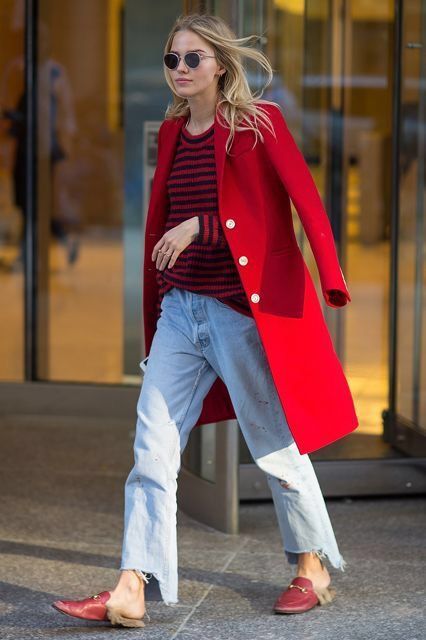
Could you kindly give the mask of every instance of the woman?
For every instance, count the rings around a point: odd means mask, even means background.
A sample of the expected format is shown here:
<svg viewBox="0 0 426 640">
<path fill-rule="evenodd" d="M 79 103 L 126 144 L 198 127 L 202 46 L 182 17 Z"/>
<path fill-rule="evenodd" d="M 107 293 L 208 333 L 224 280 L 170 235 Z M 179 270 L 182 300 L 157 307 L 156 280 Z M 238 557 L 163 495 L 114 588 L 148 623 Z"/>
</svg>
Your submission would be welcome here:
<svg viewBox="0 0 426 640">
<path fill-rule="evenodd" d="M 115 588 L 79 601 L 58 601 L 52 606 L 75 617 L 110 621 L 125 626 L 144 626 L 144 585 L 155 575 L 165 604 L 177 604 L 176 487 L 181 455 L 193 426 L 236 417 L 255 462 L 265 471 L 271 490 L 288 563 L 298 565 L 295 578 L 273 605 L 276 613 L 300 613 L 334 598 L 324 558 L 343 571 L 346 563 L 339 551 L 320 488 L 307 453 L 348 434 L 358 425 L 351 394 L 331 342 L 315 290 L 294 235 L 289 197 L 293 199 L 315 254 L 325 300 L 332 307 L 344 306 L 350 298 L 337 258 L 331 229 L 314 182 L 277 105 L 255 98 L 250 91 L 241 61 L 243 56 L 256 60 L 272 79 L 272 68 L 262 53 L 246 45 L 253 38 L 238 38 L 220 18 L 204 15 L 181 16 L 171 30 L 164 50 L 165 75 L 174 97 L 159 132 L 157 169 L 154 178 L 145 234 L 144 295 L 145 345 L 149 356 L 137 408 L 138 418 L 134 448 L 135 464 L 126 482 L 124 536 L 120 578 Z"/>
</svg>

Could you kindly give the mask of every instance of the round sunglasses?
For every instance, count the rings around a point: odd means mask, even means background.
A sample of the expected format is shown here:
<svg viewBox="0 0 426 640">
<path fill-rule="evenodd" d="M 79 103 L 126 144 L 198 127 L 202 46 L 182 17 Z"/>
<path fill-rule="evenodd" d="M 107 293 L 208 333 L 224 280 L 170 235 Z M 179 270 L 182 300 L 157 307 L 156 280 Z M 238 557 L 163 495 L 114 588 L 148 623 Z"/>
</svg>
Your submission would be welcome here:
<svg viewBox="0 0 426 640">
<path fill-rule="evenodd" d="M 203 58 L 215 58 L 215 56 L 211 56 L 203 54 L 196 52 L 187 52 L 183 57 L 184 62 L 187 67 L 193 69 L 197 68 Z M 179 64 L 182 57 L 175 53 L 166 53 L 163 58 L 165 66 L 169 69 L 173 70 L 177 68 Z"/>
</svg>

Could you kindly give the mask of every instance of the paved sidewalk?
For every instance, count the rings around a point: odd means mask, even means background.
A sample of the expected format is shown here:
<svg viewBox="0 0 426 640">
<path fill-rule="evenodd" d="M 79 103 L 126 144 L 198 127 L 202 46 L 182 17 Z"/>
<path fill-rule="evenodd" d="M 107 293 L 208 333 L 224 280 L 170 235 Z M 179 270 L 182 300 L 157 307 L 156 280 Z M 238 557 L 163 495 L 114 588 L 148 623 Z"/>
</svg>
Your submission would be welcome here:
<svg viewBox="0 0 426 640">
<path fill-rule="evenodd" d="M 118 575 L 122 530 L 123 485 L 131 460 L 132 431 L 112 423 L 99 430 L 88 421 L 84 428 L 63 420 L 46 419 L 41 426 L 37 418 L 27 418 L 25 425 L 12 419 L 0 422 L 0 514 L 0 638 L 18 640 L 46 638 L 73 640 L 111 637 L 171 640 L 270 639 L 307 640 L 321 638 L 329 640 L 421 640 L 426 636 L 424 622 L 424 582 L 426 559 L 424 539 L 426 499 L 422 497 L 328 500 L 327 504 L 341 551 L 348 565 L 344 573 L 328 566 L 338 595 L 333 602 L 300 615 L 273 615 L 272 603 L 291 580 L 294 570 L 285 562 L 272 503 L 252 503 L 241 506 L 241 533 L 237 536 L 226 535 L 199 524 L 179 511 L 178 518 L 179 561 L 179 604 L 168 608 L 160 599 L 155 583 L 149 584 L 147 608 L 152 620 L 142 629 L 111 628 L 108 623 L 87 622 L 60 615 L 49 604 L 59 597 L 80 598 L 112 587 Z"/>
</svg>

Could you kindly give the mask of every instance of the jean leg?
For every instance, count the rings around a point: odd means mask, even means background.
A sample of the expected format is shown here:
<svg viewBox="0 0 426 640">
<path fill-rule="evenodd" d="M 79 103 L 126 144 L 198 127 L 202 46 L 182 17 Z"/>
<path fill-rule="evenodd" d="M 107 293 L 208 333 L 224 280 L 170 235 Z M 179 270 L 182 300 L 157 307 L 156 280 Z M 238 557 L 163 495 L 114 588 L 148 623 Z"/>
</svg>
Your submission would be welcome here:
<svg viewBox="0 0 426 640">
<path fill-rule="evenodd" d="M 266 474 L 271 491 L 286 556 L 290 564 L 297 564 L 297 554 L 313 550 L 321 557 L 327 557 L 333 566 L 343 571 L 346 563 L 340 554 L 322 493 L 315 472 L 308 454 L 300 454 L 289 428 L 254 320 L 244 316 L 223 304 L 212 301 L 211 309 L 214 356 L 210 361 L 227 386 L 232 400 L 240 427 L 248 447 L 255 462 Z"/>
<path fill-rule="evenodd" d="M 137 420 L 134 447 L 134 465 L 125 483 L 125 504 L 123 544 L 121 569 L 133 569 L 153 574 L 159 582 L 160 590 L 164 602 L 168 605 L 178 603 L 178 578 L 176 517 L 177 507 L 176 500 L 177 478 L 181 463 L 181 454 L 186 444 L 190 432 L 201 413 L 203 400 L 217 376 L 191 339 L 190 331 L 185 323 L 184 310 L 176 308 L 176 295 L 172 298 L 166 294 L 164 301 L 165 306 L 159 319 L 149 355 L 148 362 L 137 406 Z"/>
</svg>

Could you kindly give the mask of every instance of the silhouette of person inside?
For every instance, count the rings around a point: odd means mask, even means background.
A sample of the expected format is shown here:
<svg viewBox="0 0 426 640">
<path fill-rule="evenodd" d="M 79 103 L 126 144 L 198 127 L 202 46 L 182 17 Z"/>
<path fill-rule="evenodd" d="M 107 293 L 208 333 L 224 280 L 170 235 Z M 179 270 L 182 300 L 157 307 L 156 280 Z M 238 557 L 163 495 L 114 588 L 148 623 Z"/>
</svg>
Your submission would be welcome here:
<svg viewBox="0 0 426 640">
<path fill-rule="evenodd" d="M 39 127 L 37 133 L 38 155 L 48 158 L 51 181 L 50 229 L 53 237 L 65 246 L 68 264 L 72 264 L 77 260 L 79 251 L 79 230 L 80 218 L 77 203 L 73 201 L 72 190 L 72 172 L 66 170 L 66 160 L 71 156 L 77 128 L 70 82 L 65 67 L 50 56 L 50 45 L 48 28 L 42 22 L 39 26 L 38 71 L 38 121 Z M 12 77 L 21 73 L 23 85 L 23 56 L 17 56 L 7 65 L 0 89 L 0 99 L 1 117 L 9 122 L 8 135 L 15 140 L 15 150 L 12 168 L 12 175 L 14 202 L 22 214 L 24 225 L 27 210 L 26 193 L 26 120 L 27 98 L 24 88 L 13 103 L 12 91 L 8 88 L 13 86 Z M 21 265 L 24 257 L 25 245 L 22 232 L 19 254 L 15 266 Z"/>
</svg>

